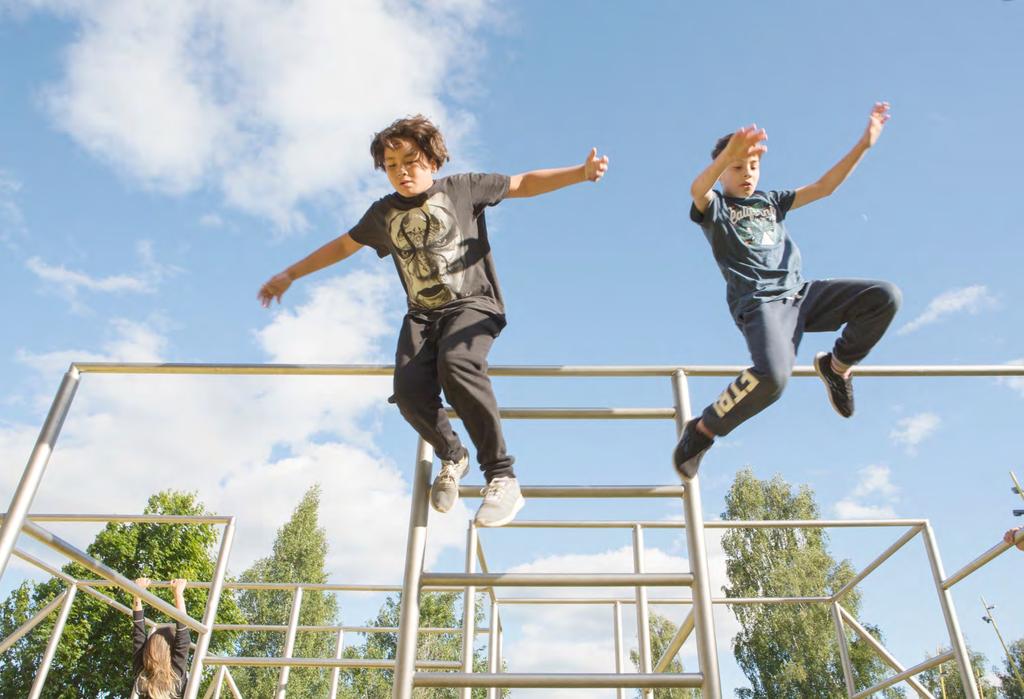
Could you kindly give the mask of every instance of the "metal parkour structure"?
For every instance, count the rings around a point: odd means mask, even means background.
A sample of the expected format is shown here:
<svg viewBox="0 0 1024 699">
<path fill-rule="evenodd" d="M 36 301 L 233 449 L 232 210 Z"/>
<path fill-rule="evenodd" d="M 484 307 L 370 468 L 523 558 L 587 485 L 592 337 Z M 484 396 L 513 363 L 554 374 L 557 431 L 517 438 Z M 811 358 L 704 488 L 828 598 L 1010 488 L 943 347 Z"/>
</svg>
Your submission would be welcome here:
<svg viewBox="0 0 1024 699">
<path fill-rule="evenodd" d="M 472 688 L 488 688 L 488 697 L 498 697 L 499 688 L 613 688 L 624 698 L 626 689 L 640 688 L 648 698 L 656 688 L 698 688 L 705 699 L 722 697 L 713 609 L 714 605 L 828 605 L 834 620 L 848 698 L 861 699 L 904 681 L 918 697 L 933 698 L 914 676 L 948 661 L 956 662 L 967 698 L 980 699 L 951 594 L 952 587 L 1012 547 L 1001 541 L 951 575 L 945 574 L 934 533 L 928 519 L 769 521 L 704 521 L 698 477 L 682 485 L 523 487 L 527 498 L 678 498 L 683 505 L 684 521 L 514 521 L 507 528 L 580 529 L 617 529 L 631 532 L 634 562 L 633 573 L 515 574 L 489 571 L 476 527 L 469 522 L 463 572 L 424 571 L 432 451 L 422 440 L 416 453 L 403 585 L 224 583 L 236 523 L 231 516 L 184 517 L 151 515 L 69 514 L 30 514 L 30 509 L 83 373 L 132 374 L 390 376 L 391 366 L 148 364 L 72 364 L 64 377 L 0 528 L 0 577 L 12 554 L 66 583 L 66 590 L 0 643 L 0 655 L 56 610 L 57 617 L 29 697 L 39 697 L 76 593 L 87 594 L 130 616 L 131 611 L 100 590 L 116 586 L 197 632 L 185 699 L 196 699 L 205 667 L 215 672 L 205 697 L 241 696 L 229 668 L 255 665 L 281 668 L 276 699 L 285 699 L 291 667 L 330 668 L 330 697 L 336 697 L 340 670 L 364 667 L 393 670 L 393 699 L 411 699 L 414 687 L 460 688 L 460 696 L 469 699 Z M 903 533 L 834 595 L 817 597 L 725 598 L 712 596 L 707 563 L 705 529 L 788 528 L 854 528 L 888 527 Z M 199 523 L 224 526 L 212 581 L 189 584 L 210 590 L 202 620 L 193 619 L 43 527 L 48 522 L 116 522 L 174 525 Z M 846 596 L 885 561 L 916 537 L 922 541 L 949 637 L 950 650 L 910 667 L 902 665 L 842 606 Z M 580 674 L 503 672 L 501 605 L 550 605 L 603 605 L 611 609 L 610 631 L 614 638 L 614 672 Z M 745 366 L 492 366 L 492 377 L 662 377 L 671 381 L 672 408 L 518 408 L 501 410 L 504 419 L 561 420 L 674 420 L 677 434 L 692 413 L 687 377 L 732 377 Z M 298 625 L 304 590 L 401 592 L 400 625 L 396 628 Z M 293 602 L 288 625 L 216 625 L 217 605 L 225 589 L 292 590 Z M 645 572 L 644 530 L 685 528 L 690 570 L 667 574 Z M 256 631 L 285 634 L 282 657 L 224 657 L 208 653 L 213 632 Z M 1024 377 L 1023 366 L 987 366 L 880 366 L 856 368 L 858 377 Z M 421 591 L 458 590 L 464 594 L 463 624 L 458 628 L 418 628 Z M 683 604 L 691 608 L 662 657 L 652 658 L 648 615 L 650 604 Z M 876 686 L 859 690 L 854 685 L 848 645 L 856 634 L 894 671 Z M 397 633 L 398 646 L 395 660 L 347 659 L 341 656 L 346 633 Z M 499 588 L 621 588 L 636 588 L 629 598 L 498 597 Z M 97 574 L 98 580 L 76 579 L 16 547 L 19 534 L 24 534 Z M 418 634 L 462 634 L 462 661 L 439 661 L 416 658 Z M 337 633 L 334 658 L 293 658 L 295 637 L 303 632 Z M 626 606 L 635 608 L 640 672 L 625 671 L 622 614 Z M 695 637 L 698 665 L 696 673 L 664 672 L 691 634 Z M 473 650 L 480 635 L 487 648 L 488 672 L 473 672 Z M 487 628 L 476 627 L 477 591 L 485 592 L 490 614 Z M 649 598 L 649 588 L 690 588 L 690 597 Z M 480 497 L 475 486 L 461 486 L 462 497 Z M 814 376 L 811 367 L 796 367 L 794 377 Z"/>
</svg>

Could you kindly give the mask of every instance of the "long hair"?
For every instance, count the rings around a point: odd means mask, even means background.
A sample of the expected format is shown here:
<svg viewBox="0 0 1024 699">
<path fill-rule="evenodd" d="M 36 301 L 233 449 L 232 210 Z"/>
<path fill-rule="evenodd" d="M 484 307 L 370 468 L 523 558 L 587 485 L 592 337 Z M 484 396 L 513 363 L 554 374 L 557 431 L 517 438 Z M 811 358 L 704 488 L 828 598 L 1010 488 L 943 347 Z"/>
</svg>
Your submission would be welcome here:
<svg viewBox="0 0 1024 699">
<path fill-rule="evenodd" d="M 138 677 L 137 684 L 140 695 L 147 696 L 151 699 L 172 699 L 173 694 L 180 679 L 171 666 L 170 646 L 164 633 L 161 629 L 154 632 L 147 640 L 143 648 L 143 668 Z"/>
</svg>

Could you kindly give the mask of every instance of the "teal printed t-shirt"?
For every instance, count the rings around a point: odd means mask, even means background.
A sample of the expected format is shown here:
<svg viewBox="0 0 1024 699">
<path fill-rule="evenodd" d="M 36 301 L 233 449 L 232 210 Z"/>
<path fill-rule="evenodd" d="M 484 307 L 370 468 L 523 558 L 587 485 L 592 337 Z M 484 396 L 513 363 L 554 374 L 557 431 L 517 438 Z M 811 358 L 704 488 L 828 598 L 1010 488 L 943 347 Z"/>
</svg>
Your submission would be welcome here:
<svg viewBox="0 0 1024 699">
<path fill-rule="evenodd" d="M 711 246 L 713 254 L 727 285 L 727 301 L 734 320 L 739 324 L 744 313 L 761 303 L 792 295 L 802 286 L 801 257 L 798 247 L 787 234 L 783 221 L 795 198 L 795 190 L 756 192 L 747 198 L 727 197 L 713 190 L 711 203 L 703 214 L 692 204 L 690 214 L 691 220 L 699 224 Z"/>
</svg>

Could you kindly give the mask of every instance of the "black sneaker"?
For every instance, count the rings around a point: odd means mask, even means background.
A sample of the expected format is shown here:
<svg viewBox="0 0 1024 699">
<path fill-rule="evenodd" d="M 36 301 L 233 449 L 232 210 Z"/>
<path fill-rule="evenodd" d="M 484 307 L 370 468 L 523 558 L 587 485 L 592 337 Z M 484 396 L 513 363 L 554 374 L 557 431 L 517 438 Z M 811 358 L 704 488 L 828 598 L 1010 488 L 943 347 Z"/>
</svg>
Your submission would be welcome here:
<svg viewBox="0 0 1024 699">
<path fill-rule="evenodd" d="M 847 418 L 851 417 L 854 412 L 854 403 L 852 382 L 850 378 L 842 376 L 833 369 L 831 353 L 821 353 L 815 355 L 814 366 L 816 372 L 826 386 L 828 398 L 835 411 L 841 416 Z"/>
<path fill-rule="evenodd" d="M 707 450 L 713 445 L 714 440 L 706 436 L 697 429 L 697 424 L 700 418 L 695 418 L 687 422 L 673 454 L 673 460 L 676 470 L 683 479 L 691 479 L 696 476 L 702 459 Z"/>
</svg>

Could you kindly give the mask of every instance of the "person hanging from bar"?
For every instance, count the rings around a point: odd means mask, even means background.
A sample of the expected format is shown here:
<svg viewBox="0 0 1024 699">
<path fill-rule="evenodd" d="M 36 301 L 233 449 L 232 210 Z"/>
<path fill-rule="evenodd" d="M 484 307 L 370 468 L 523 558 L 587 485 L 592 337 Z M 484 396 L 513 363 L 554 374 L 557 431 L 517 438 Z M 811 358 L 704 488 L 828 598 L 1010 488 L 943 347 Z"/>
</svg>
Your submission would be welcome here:
<svg viewBox="0 0 1024 699">
<path fill-rule="evenodd" d="M 141 598 L 135 596 L 133 606 L 133 673 L 135 677 L 133 691 L 142 699 L 182 699 L 188 682 L 187 661 L 191 641 L 189 629 L 178 621 L 174 626 L 160 626 L 147 638 L 145 614 Z M 184 591 L 187 581 L 179 578 L 171 581 L 177 609 L 185 613 Z M 139 587 L 147 590 L 151 583 L 150 579 L 143 577 L 135 581 Z"/>
<path fill-rule="evenodd" d="M 1021 530 L 1020 526 L 1015 528 L 1012 528 L 1005 532 L 1004 537 L 1005 544 L 1006 543 L 1013 546 L 1016 535 Z M 1024 536 L 1016 544 L 1016 546 L 1019 550 L 1024 551 Z"/>
</svg>

